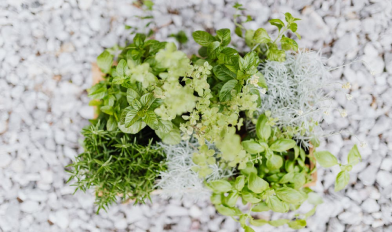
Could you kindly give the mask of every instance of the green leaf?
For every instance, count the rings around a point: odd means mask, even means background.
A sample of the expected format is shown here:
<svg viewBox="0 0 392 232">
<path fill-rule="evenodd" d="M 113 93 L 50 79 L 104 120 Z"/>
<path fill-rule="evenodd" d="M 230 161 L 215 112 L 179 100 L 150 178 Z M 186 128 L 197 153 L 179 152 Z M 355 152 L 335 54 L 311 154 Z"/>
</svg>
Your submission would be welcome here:
<svg viewBox="0 0 392 232">
<path fill-rule="evenodd" d="M 146 93 L 148 94 L 144 94 L 140 99 L 140 103 L 146 108 L 144 109 L 149 109 L 149 108 L 154 101 L 155 99 L 153 94 L 151 93 Z"/>
<path fill-rule="evenodd" d="M 261 72 L 258 72 L 255 74 L 258 78 L 258 86 L 259 86 L 267 90 L 268 90 L 268 88 L 265 77 L 264 76 Z"/>
<path fill-rule="evenodd" d="M 250 29 L 248 29 L 247 31 L 246 29 L 245 36 L 245 41 L 247 46 L 249 47 L 253 47 L 253 38 L 255 31 Z"/>
<path fill-rule="evenodd" d="M 105 113 L 109 115 L 113 115 L 113 108 L 112 107 L 107 105 L 108 106 L 104 106 L 100 107 L 100 110 Z"/>
<path fill-rule="evenodd" d="M 284 22 L 282 20 L 278 19 L 273 19 L 269 20 L 270 24 L 274 26 L 278 27 L 279 31 L 285 26 Z"/>
<path fill-rule="evenodd" d="M 107 93 L 107 88 L 105 83 L 97 83 L 97 84 L 91 87 L 88 91 L 88 96 L 93 99 L 101 99 L 105 97 Z"/>
<path fill-rule="evenodd" d="M 232 192 L 227 195 L 227 196 L 223 198 L 223 204 L 228 207 L 234 207 L 236 204 L 239 196 L 238 192 Z"/>
<path fill-rule="evenodd" d="M 222 87 L 222 88 L 219 93 L 219 98 L 222 102 L 229 101 L 231 98 L 231 92 L 237 84 L 239 82 L 236 80 L 229 80 L 231 81 L 227 81 Z"/>
<path fill-rule="evenodd" d="M 336 178 L 335 187 L 335 191 L 339 191 L 345 188 L 345 186 L 349 183 L 350 175 L 349 177 L 349 172 L 345 170 L 340 172 L 339 173 Z"/>
<path fill-rule="evenodd" d="M 243 34 L 242 36 L 242 29 L 240 27 L 236 26 L 235 30 L 235 34 L 242 38 Z"/>
<path fill-rule="evenodd" d="M 254 204 L 260 202 L 261 200 L 261 199 L 255 196 L 256 195 L 252 193 L 247 191 L 243 191 L 242 194 L 242 199 L 246 201 L 247 202 Z"/>
<path fill-rule="evenodd" d="M 279 183 L 284 184 L 290 182 L 292 182 L 293 178 L 294 180 L 294 175 L 296 175 L 292 172 L 288 172 L 290 173 L 286 173 L 279 181 Z"/>
<path fill-rule="evenodd" d="M 326 168 L 331 167 L 338 164 L 338 162 L 337 158 L 328 151 L 318 151 L 320 152 L 315 152 L 314 155 L 318 163 L 319 161 L 320 165 Z"/>
<path fill-rule="evenodd" d="M 156 115 L 153 111 L 147 111 L 144 118 L 143 119 L 144 122 L 151 128 L 155 130 L 157 130 L 159 125 L 158 124 L 158 119 Z"/>
<path fill-rule="evenodd" d="M 270 146 L 271 151 L 272 150 L 278 152 L 285 152 L 290 149 L 295 147 L 296 143 L 294 140 L 288 139 L 280 139 L 276 141 Z"/>
<path fill-rule="evenodd" d="M 279 48 L 272 46 L 267 50 L 267 58 L 268 60 L 281 62 L 285 61 L 286 56 L 285 51 L 277 49 Z"/>
<path fill-rule="evenodd" d="M 214 59 L 217 58 L 217 57 L 221 50 L 221 46 L 219 45 L 221 45 L 219 41 L 215 41 L 211 43 L 210 43 L 207 48 L 207 54 L 210 59 Z"/>
<path fill-rule="evenodd" d="M 100 54 L 97 58 L 97 64 L 99 68 L 100 68 L 103 73 L 109 73 L 112 65 L 113 59 L 114 58 L 108 51 L 104 51 L 104 52 Z"/>
<path fill-rule="evenodd" d="M 262 116 L 259 116 L 256 126 L 256 134 L 258 138 L 267 141 L 271 134 L 271 127 L 268 123 L 268 118 L 264 115 L 260 115 Z"/>
<path fill-rule="evenodd" d="M 225 65 L 221 64 L 219 65 L 218 65 L 213 68 L 213 72 L 216 77 L 220 80 L 223 81 L 228 81 L 234 79 L 236 79 L 236 74 L 230 71 Z"/>
<path fill-rule="evenodd" d="M 254 219 L 251 217 L 249 222 L 250 222 L 251 225 L 256 226 L 262 226 L 269 223 L 267 222 L 269 221 L 267 221 L 263 219 Z M 259 211 L 254 211 L 257 212 Z"/>
<path fill-rule="evenodd" d="M 216 208 L 219 213 L 226 216 L 238 216 L 242 214 L 242 213 L 239 209 L 235 208 L 232 208 L 226 207 L 222 205 L 215 205 Z"/>
<path fill-rule="evenodd" d="M 236 178 L 236 179 L 234 183 L 234 188 L 239 191 L 241 191 L 243 188 L 245 184 L 245 176 L 241 175 L 237 177 Z"/>
<path fill-rule="evenodd" d="M 256 232 L 253 230 L 254 229 L 250 227 L 245 225 L 244 228 L 244 232 Z"/>
<path fill-rule="evenodd" d="M 308 195 L 308 199 L 307 199 L 310 204 L 315 205 L 315 206 L 323 203 L 323 200 L 322 199 L 318 194 L 313 192 L 309 192 Z"/>
<path fill-rule="evenodd" d="M 131 126 L 129 127 L 125 127 L 125 125 L 123 124 L 118 123 L 118 126 L 121 131 L 125 133 L 134 134 L 136 134 L 146 126 L 146 123 L 145 123 L 140 120 L 141 121 L 138 121 Z"/>
<path fill-rule="evenodd" d="M 269 221 L 268 223 L 272 226 L 277 227 L 281 226 L 289 222 L 289 220 L 287 219 L 279 219 L 277 220 Z"/>
<path fill-rule="evenodd" d="M 303 194 L 302 194 L 298 191 L 292 188 L 287 187 L 283 187 L 275 190 L 276 195 L 283 201 L 288 203 L 297 205 L 303 203 L 306 199 Z"/>
<path fill-rule="evenodd" d="M 138 47 L 142 47 L 144 44 L 145 38 L 146 40 L 146 36 L 145 34 L 137 33 L 133 40 L 135 45 Z"/>
<path fill-rule="evenodd" d="M 261 202 L 259 203 L 253 207 L 251 211 L 256 212 L 261 212 L 268 211 L 270 210 L 265 202 Z"/>
<path fill-rule="evenodd" d="M 298 230 L 299 229 L 301 229 L 305 227 L 307 223 L 306 224 L 306 220 L 302 219 L 297 219 L 299 220 L 291 221 L 287 223 L 290 228 Z"/>
<path fill-rule="evenodd" d="M 207 183 L 207 186 L 212 189 L 215 193 L 224 193 L 230 191 L 232 188 L 231 184 L 228 181 L 224 180 L 220 179 L 222 180 L 217 180 Z"/>
<path fill-rule="evenodd" d="M 117 129 L 117 122 L 114 116 L 110 116 L 106 126 L 108 131 L 115 131 L 113 130 Z"/>
<path fill-rule="evenodd" d="M 295 173 L 294 180 L 293 179 L 294 188 L 297 189 L 302 188 L 306 181 L 305 174 L 303 173 Z"/>
<path fill-rule="evenodd" d="M 216 204 L 221 204 L 222 202 L 222 194 L 218 193 L 212 193 L 211 197 L 210 200 L 211 198 L 211 203 Z"/>
<path fill-rule="evenodd" d="M 298 27 L 299 26 L 295 23 L 291 23 L 288 28 L 293 32 L 296 32 Z"/>
<path fill-rule="evenodd" d="M 288 22 L 289 23 L 294 22 L 294 17 L 288 12 L 285 13 L 285 18 L 286 22 Z"/>
<path fill-rule="evenodd" d="M 208 55 L 207 51 L 207 47 L 200 47 L 199 51 L 198 49 L 198 54 L 202 57 L 207 57 Z"/>
<path fill-rule="evenodd" d="M 281 156 L 273 154 L 271 158 L 267 159 L 266 165 L 269 170 L 276 170 L 283 166 L 283 160 Z"/>
<path fill-rule="evenodd" d="M 283 202 L 276 196 L 270 196 L 266 198 L 266 203 L 269 208 L 275 212 L 285 213 L 286 212 L 289 210 L 288 206 Z"/>
<path fill-rule="evenodd" d="M 125 117 L 125 127 L 128 128 L 138 121 L 139 120 L 142 118 L 138 115 L 138 110 L 134 109 L 130 109 L 127 113 Z"/>
<path fill-rule="evenodd" d="M 133 104 L 132 103 L 135 99 L 139 99 L 140 97 L 139 91 L 138 93 L 136 90 L 135 90 L 131 88 L 128 88 L 127 91 L 127 100 L 129 104 Z"/>
<path fill-rule="evenodd" d="M 132 108 L 139 111 L 142 107 L 142 106 L 141 102 L 137 99 L 134 99 L 132 103 L 130 104 Z"/>
<path fill-rule="evenodd" d="M 242 169 L 241 170 L 241 174 L 248 176 L 252 173 L 253 173 L 257 174 L 257 169 L 255 168 L 253 163 L 252 162 L 248 162 L 246 166 L 246 168 Z"/>
<path fill-rule="evenodd" d="M 251 154 L 255 154 L 263 152 L 265 149 L 266 148 L 262 146 L 257 142 L 253 140 L 244 140 L 246 141 L 242 141 L 242 145 L 247 152 Z"/>
<path fill-rule="evenodd" d="M 165 120 L 159 120 L 158 124 L 159 130 L 162 134 L 167 133 L 169 133 L 173 128 L 173 123 L 171 121 Z"/>
<path fill-rule="evenodd" d="M 296 32 L 294 32 L 298 38 L 300 41 L 301 39 L 301 35 Z"/>
<path fill-rule="evenodd" d="M 298 49 L 298 45 L 295 40 L 283 36 L 281 39 L 281 43 L 282 49 L 286 50 L 290 50 L 290 49 L 294 51 L 297 51 Z"/>
<path fill-rule="evenodd" d="M 217 30 L 217 32 L 215 33 L 217 33 L 216 37 L 221 41 L 221 46 L 223 47 L 227 46 L 230 42 L 231 41 L 230 30 L 225 28 L 226 29 L 221 29 Z"/>
<path fill-rule="evenodd" d="M 163 143 L 171 145 L 173 145 L 177 144 L 181 142 L 181 132 L 178 128 L 173 126 L 172 130 L 168 133 L 165 133 L 161 130 L 156 130 L 155 133 L 161 138 Z"/>
<path fill-rule="evenodd" d="M 249 190 L 250 190 L 255 193 L 260 193 L 268 189 L 269 187 L 269 183 L 264 180 L 256 175 L 255 173 L 250 173 L 248 182 L 248 186 Z"/>
<path fill-rule="evenodd" d="M 128 68 L 127 63 L 125 59 L 121 59 L 116 68 L 117 75 L 121 77 L 127 76 L 126 75 L 126 73 Z"/>
<path fill-rule="evenodd" d="M 351 165 L 355 165 L 361 161 L 362 160 L 361 156 L 357 147 L 357 145 L 354 145 L 350 151 L 348 155 L 348 163 Z"/>
<path fill-rule="evenodd" d="M 206 47 L 210 45 L 214 40 L 213 36 L 207 32 L 203 31 L 196 31 L 192 33 L 192 35 L 196 43 L 200 44 L 202 46 Z"/>
<path fill-rule="evenodd" d="M 256 30 L 253 36 L 253 39 L 254 43 L 267 43 L 271 41 L 271 39 L 268 34 L 268 33 L 265 29 L 261 28 L 260 28 Z"/>
</svg>

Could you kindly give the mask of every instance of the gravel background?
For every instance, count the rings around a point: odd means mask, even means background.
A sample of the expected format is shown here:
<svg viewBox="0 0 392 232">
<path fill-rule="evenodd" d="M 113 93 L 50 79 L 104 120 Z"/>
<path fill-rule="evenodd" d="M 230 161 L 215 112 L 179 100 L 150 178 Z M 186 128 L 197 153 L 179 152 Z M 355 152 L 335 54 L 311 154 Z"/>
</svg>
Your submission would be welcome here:
<svg viewBox="0 0 392 232">
<path fill-rule="evenodd" d="M 198 202 L 167 200 L 154 197 L 154 204 L 142 205 L 113 205 L 107 213 L 95 214 L 94 198 L 91 192 L 72 195 L 74 189 L 65 183 L 68 177 L 63 168 L 80 152 L 80 130 L 93 116 L 93 110 L 89 105 L 85 89 L 91 86 L 91 62 L 106 48 L 131 38 L 123 25 L 138 26 L 143 25 L 137 17 L 146 14 L 132 5 L 132 0 L 31 0 L 0 0 L 0 222 L 0 231 L 182 231 L 240 231 L 238 225 L 232 220 L 217 214 L 209 202 Z M 325 203 L 319 207 L 316 214 L 308 220 L 308 227 L 300 231 L 392 231 L 392 113 L 392 4 L 390 0 L 381 0 L 283 1 L 263 0 L 259 1 L 242 1 L 255 21 L 245 24 L 250 28 L 264 27 L 271 31 L 266 21 L 272 17 L 280 17 L 287 11 L 302 19 L 299 24 L 299 32 L 303 37 L 299 46 L 323 51 L 328 60 L 328 65 L 336 68 L 333 72 L 335 80 L 351 81 L 353 100 L 348 103 L 342 91 L 335 95 L 337 108 L 346 108 L 349 116 L 342 119 L 337 111 L 324 123 L 326 127 L 336 130 L 346 129 L 369 145 L 361 150 L 364 160 L 353 169 L 349 188 L 337 193 L 333 192 L 333 181 L 339 169 L 318 169 L 319 180 L 314 189 L 323 196 Z M 156 39 L 167 40 L 169 34 L 183 30 L 189 35 L 193 30 L 204 29 L 234 28 L 232 20 L 234 2 L 226 0 L 157 0 L 153 13 L 154 23 L 150 26 L 157 29 Z M 357 139 L 347 133 L 327 138 L 322 144 L 343 160 L 353 143 L 360 143 Z M 255 231 L 294 231 L 286 227 L 274 228 L 265 226 Z M 190 54 L 199 48 L 191 41 L 182 48 Z M 261 217 L 276 219 L 282 215 L 265 213 Z M 241 43 L 235 35 L 233 43 L 243 47 Z"/>
</svg>

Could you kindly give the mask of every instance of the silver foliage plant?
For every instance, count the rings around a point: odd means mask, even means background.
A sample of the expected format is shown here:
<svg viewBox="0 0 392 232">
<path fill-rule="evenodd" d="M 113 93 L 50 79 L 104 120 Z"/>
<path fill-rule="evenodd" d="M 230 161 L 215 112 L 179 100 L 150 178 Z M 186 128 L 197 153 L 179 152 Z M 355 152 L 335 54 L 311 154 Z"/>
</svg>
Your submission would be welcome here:
<svg viewBox="0 0 392 232">
<path fill-rule="evenodd" d="M 176 145 L 168 145 L 163 143 L 159 143 L 156 145 L 162 148 L 167 156 L 166 160 L 167 170 L 160 173 L 160 179 L 157 184 L 158 189 L 161 189 L 163 197 L 181 198 L 185 196 L 190 199 L 195 200 L 200 200 L 208 198 L 211 193 L 209 189 L 205 188 L 204 181 L 210 182 L 211 181 L 227 178 L 233 175 L 233 170 L 229 169 L 223 169 L 216 164 L 210 165 L 212 172 L 204 179 L 199 177 L 198 173 L 191 169 L 196 165 L 192 160 L 193 153 L 197 153 L 199 145 L 197 139 L 192 138 L 188 141 L 183 141 Z M 207 143 L 209 149 L 217 150 L 213 145 Z"/>
<path fill-rule="evenodd" d="M 261 91 L 262 104 L 258 110 L 259 115 L 270 111 L 272 116 L 276 121 L 276 126 L 281 127 L 291 127 L 295 129 L 294 137 L 308 145 L 307 141 L 316 134 L 322 133 L 318 123 L 323 120 L 323 114 L 328 114 L 331 103 L 324 88 L 329 85 L 328 80 L 330 75 L 329 70 L 324 64 L 324 61 L 320 53 L 312 51 L 300 51 L 296 52 L 286 52 L 286 62 L 267 61 L 259 66 L 260 71 L 264 74 L 268 87 L 268 91 L 265 94 Z"/>
</svg>

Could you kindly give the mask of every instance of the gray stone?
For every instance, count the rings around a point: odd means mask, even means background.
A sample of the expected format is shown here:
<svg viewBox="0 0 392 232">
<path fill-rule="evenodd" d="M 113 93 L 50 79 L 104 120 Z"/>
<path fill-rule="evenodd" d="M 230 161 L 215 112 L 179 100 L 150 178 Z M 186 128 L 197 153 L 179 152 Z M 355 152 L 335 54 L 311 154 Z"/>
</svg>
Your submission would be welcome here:
<svg viewBox="0 0 392 232">
<path fill-rule="evenodd" d="M 362 204 L 361 206 L 364 211 L 368 213 L 372 213 L 377 212 L 380 210 L 380 207 L 377 202 L 373 199 L 366 199 Z"/>
</svg>

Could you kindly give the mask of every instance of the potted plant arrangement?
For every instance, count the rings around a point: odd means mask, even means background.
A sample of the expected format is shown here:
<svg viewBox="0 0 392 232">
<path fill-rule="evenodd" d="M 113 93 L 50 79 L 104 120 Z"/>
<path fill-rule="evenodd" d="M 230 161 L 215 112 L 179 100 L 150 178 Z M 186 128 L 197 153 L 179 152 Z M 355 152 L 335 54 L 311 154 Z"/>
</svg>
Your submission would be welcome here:
<svg viewBox="0 0 392 232">
<path fill-rule="evenodd" d="M 323 88 L 329 73 L 318 53 L 300 50 L 296 41 L 288 37 L 288 32 L 300 39 L 297 29 L 296 18 L 286 12 L 284 21 L 274 18 L 269 22 L 278 28 L 278 34 L 273 40 L 265 29 L 247 30 L 235 20 L 237 26 L 235 33 L 244 39 L 249 48 L 248 52 L 239 51 L 229 46 L 232 32 L 228 29 L 217 30 L 215 36 L 203 31 L 193 31 L 193 38 L 201 47 L 198 54 L 189 58 L 172 43 L 149 40 L 142 34 L 136 34 L 132 43 L 124 47 L 118 58 L 105 51 L 97 58 L 97 64 L 104 75 L 104 79 L 88 90 L 92 105 L 97 107 L 97 117 L 83 130 L 85 151 L 70 166 L 71 180 L 75 178 L 78 191 L 95 187 L 97 209 L 104 209 L 121 197 L 123 201 L 132 200 L 143 203 L 157 190 L 164 196 L 175 197 L 189 196 L 196 199 L 208 195 L 219 213 L 233 218 L 247 231 L 253 231 L 252 227 L 267 224 L 278 226 L 286 224 L 295 229 L 306 227 L 306 219 L 315 212 L 315 207 L 323 201 L 308 186 L 316 181 L 316 161 L 323 167 L 340 165 L 341 171 L 336 178 L 335 190 L 339 191 L 348 184 L 350 169 L 362 159 L 355 145 L 349 153 L 347 165 L 340 164 L 335 156 L 327 151 L 318 151 L 321 116 L 329 111 Z M 310 212 L 293 218 L 268 221 L 256 218 L 251 213 L 271 210 L 282 213 L 297 210 L 306 199 L 315 206 Z M 237 206 L 241 203 L 248 206 L 248 212 L 243 212 Z M 241 5 L 235 4 L 236 9 L 241 9 Z M 350 84 L 345 84 L 342 88 L 348 88 Z"/>
</svg>

